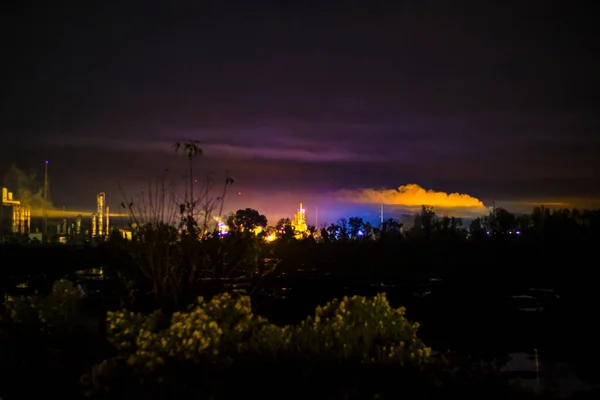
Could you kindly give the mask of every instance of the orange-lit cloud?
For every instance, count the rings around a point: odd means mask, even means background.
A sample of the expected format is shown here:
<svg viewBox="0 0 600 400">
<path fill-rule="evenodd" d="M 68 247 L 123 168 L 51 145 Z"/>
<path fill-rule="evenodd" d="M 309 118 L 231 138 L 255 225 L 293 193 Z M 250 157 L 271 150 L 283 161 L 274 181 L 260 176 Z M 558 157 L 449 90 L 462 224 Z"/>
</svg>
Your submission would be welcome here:
<svg viewBox="0 0 600 400">
<path fill-rule="evenodd" d="M 355 190 L 344 190 L 339 192 L 340 200 L 359 203 L 392 205 L 402 207 L 408 210 L 417 210 L 423 205 L 430 206 L 441 213 L 445 213 L 456 216 L 478 214 L 484 214 L 488 212 L 488 208 L 484 205 L 482 201 L 467 194 L 438 192 L 433 190 L 427 190 L 416 184 L 409 184 L 398 187 L 398 189 L 384 190 L 369 189 Z"/>
</svg>

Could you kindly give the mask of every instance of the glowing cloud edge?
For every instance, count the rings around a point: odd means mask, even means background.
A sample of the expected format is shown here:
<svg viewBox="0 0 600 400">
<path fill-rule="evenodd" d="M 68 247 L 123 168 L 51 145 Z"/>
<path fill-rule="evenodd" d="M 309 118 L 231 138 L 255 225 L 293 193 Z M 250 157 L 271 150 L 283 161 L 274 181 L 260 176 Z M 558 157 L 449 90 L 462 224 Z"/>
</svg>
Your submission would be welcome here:
<svg viewBox="0 0 600 400">
<path fill-rule="evenodd" d="M 432 207 L 436 210 L 456 215 L 481 215 L 489 212 L 489 208 L 480 200 L 470 195 L 456 192 L 452 193 L 442 192 L 424 188 L 417 184 L 412 183 L 410 184 L 402 185 L 395 189 L 387 189 L 379 190 L 370 188 L 356 189 L 343 189 L 337 192 L 337 196 L 338 201 L 362 204 L 380 204 L 405 208 L 410 211 L 417 210 L 423 205 Z"/>
</svg>

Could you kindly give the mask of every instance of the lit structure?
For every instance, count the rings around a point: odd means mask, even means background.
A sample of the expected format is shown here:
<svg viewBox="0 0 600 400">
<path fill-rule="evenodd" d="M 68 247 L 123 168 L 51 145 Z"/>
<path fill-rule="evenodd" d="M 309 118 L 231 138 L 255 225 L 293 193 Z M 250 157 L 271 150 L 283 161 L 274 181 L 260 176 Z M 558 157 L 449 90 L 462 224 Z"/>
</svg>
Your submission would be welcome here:
<svg viewBox="0 0 600 400">
<path fill-rule="evenodd" d="M 227 225 L 221 222 L 218 222 L 218 234 L 221 236 L 227 235 L 229 233 L 229 229 Z"/>
<path fill-rule="evenodd" d="M 106 196 L 104 192 L 102 192 L 97 195 L 97 212 L 92 215 L 92 237 L 105 237 L 110 234 L 109 219 L 109 208 L 106 204 Z"/>
<path fill-rule="evenodd" d="M 83 215 L 79 214 L 76 219 L 76 232 L 75 232 L 78 237 L 81 233 L 81 230 L 82 216 Z"/>
<path fill-rule="evenodd" d="M 303 207 L 302 203 L 300 203 L 300 207 L 294 217 L 292 224 L 293 227 L 296 232 L 303 232 L 307 231 L 306 216 L 306 211 Z"/>
<path fill-rule="evenodd" d="M 13 193 L 8 191 L 7 187 L 2 187 L 2 194 L 0 200 L 0 234 L 28 234 L 30 230 L 30 222 L 31 210 L 30 206 L 22 204 L 20 201 L 13 198 Z"/>
</svg>

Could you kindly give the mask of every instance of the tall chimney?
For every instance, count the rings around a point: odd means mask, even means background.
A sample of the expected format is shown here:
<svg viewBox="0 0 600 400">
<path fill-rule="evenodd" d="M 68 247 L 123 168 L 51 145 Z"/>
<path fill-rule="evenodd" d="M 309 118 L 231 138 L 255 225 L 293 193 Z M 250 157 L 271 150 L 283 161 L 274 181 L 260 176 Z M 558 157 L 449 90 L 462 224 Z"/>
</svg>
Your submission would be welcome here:
<svg viewBox="0 0 600 400">
<path fill-rule="evenodd" d="M 105 195 L 104 193 L 99 193 L 97 197 L 97 213 L 98 217 L 97 228 L 98 235 L 100 236 L 104 235 L 104 231 L 103 220 L 105 212 L 105 206 L 104 202 L 105 198 L 104 199 Z"/>
<path fill-rule="evenodd" d="M 109 207 L 110 206 L 106 205 L 105 210 L 105 224 L 106 236 L 109 236 L 110 234 L 109 221 Z"/>
<path fill-rule="evenodd" d="M 91 236 L 94 237 L 98 235 L 97 228 L 97 214 L 93 212 L 92 217 Z"/>
</svg>

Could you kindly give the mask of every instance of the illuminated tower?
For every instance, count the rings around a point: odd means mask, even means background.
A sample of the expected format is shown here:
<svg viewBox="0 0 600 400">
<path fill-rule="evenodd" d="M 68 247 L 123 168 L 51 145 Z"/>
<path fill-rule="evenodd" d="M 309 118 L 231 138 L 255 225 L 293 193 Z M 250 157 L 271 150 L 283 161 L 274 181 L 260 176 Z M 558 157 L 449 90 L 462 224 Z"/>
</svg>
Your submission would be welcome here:
<svg viewBox="0 0 600 400">
<path fill-rule="evenodd" d="M 79 214 L 76 219 L 76 235 L 80 235 L 81 233 L 81 228 L 82 216 L 83 215 Z"/>
<path fill-rule="evenodd" d="M 95 213 L 92 214 L 91 227 L 91 236 L 93 237 L 97 236 L 97 214 Z"/>
<path fill-rule="evenodd" d="M 303 207 L 302 203 L 300 203 L 300 207 L 295 215 L 293 225 L 296 231 L 303 232 L 307 230 L 306 217 L 306 211 Z"/>
<path fill-rule="evenodd" d="M 106 236 L 108 236 L 110 235 L 109 218 L 109 207 L 107 204 L 105 207 L 105 228 Z"/>
<path fill-rule="evenodd" d="M 306 217 L 305 211 L 306 211 L 303 207 L 302 203 L 300 203 L 300 207 L 298 211 L 298 223 L 299 225 L 304 224 L 305 226 L 306 222 L 305 215 Z"/>
<path fill-rule="evenodd" d="M 103 221 L 105 217 L 105 193 L 102 192 L 97 195 L 97 219 L 98 217 L 97 226 L 97 235 L 99 236 L 103 236 L 104 234 L 104 230 Z"/>
</svg>

